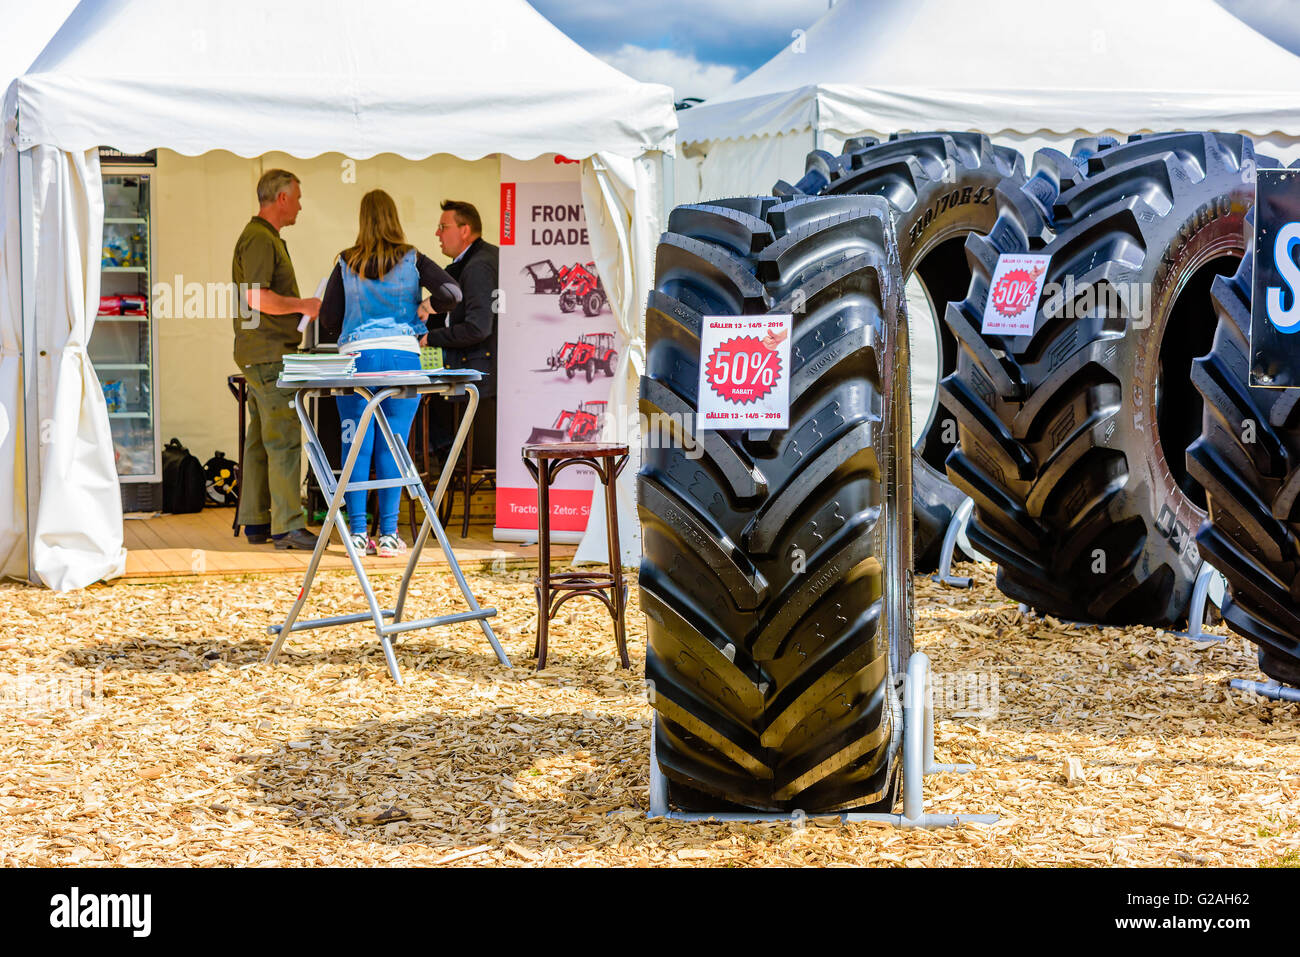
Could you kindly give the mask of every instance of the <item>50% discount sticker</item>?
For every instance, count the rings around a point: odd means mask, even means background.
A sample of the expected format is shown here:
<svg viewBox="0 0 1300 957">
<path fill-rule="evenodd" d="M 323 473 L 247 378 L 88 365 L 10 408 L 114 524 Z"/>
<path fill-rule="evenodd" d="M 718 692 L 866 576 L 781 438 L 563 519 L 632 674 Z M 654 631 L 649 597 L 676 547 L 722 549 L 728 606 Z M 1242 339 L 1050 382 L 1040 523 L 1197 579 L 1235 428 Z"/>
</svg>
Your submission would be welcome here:
<svg viewBox="0 0 1300 957">
<path fill-rule="evenodd" d="M 792 315 L 768 315 L 754 319 L 731 317 L 705 317 L 702 325 L 700 379 L 698 394 L 698 429 L 744 428 L 783 429 L 788 427 L 789 401 L 790 336 Z"/>
</svg>

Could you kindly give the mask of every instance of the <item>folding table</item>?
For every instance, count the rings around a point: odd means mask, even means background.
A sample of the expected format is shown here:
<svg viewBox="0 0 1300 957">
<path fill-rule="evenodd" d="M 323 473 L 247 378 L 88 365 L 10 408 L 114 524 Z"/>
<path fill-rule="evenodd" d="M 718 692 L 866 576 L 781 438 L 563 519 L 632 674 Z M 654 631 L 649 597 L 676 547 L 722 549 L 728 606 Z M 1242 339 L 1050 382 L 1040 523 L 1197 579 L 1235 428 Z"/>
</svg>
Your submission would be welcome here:
<svg viewBox="0 0 1300 957">
<path fill-rule="evenodd" d="M 498 660 L 509 668 L 510 663 L 486 619 L 496 615 L 496 608 L 481 608 L 466 582 L 438 516 L 438 508 L 479 404 L 479 393 L 474 384 L 482 375 L 474 370 L 433 370 L 355 375 L 276 383 L 280 388 L 297 390 L 294 405 L 306 437 L 305 447 L 310 466 L 330 504 L 300 592 L 284 623 L 268 627 L 268 633 L 276 636 L 265 662 L 273 663 L 289 633 L 371 620 L 384 652 L 390 674 L 399 686 L 402 680 L 393 649 L 393 637 L 404 632 L 464 621 L 478 621 Z M 362 565 L 362 558 L 339 519 L 345 492 L 401 487 L 423 506 L 425 519 L 411 547 L 393 609 L 381 609 Z M 428 394 L 447 396 L 468 395 L 467 408 L 431 499 L 404 442 L 397 441 L 380 404 L 387 398 L 413 398 Z M 296 620 L 308 596 L 322 556 L 336 524 L 368 604 L 369 611 L 302 621 Z M 468 605 L 469 611 L 409 621 L 402 618 L 409 585 L 431 531 L 447 559 L 452 573 Z M 355 430 L 355 437 L 337 480 L 306 409 L 309 396 L 336 396 L 356 394 L 367 401 Z M 399 470 L 398 478 L 351 481 L 361 442 L 372 421 L 376 422 Z"/>
</svg>

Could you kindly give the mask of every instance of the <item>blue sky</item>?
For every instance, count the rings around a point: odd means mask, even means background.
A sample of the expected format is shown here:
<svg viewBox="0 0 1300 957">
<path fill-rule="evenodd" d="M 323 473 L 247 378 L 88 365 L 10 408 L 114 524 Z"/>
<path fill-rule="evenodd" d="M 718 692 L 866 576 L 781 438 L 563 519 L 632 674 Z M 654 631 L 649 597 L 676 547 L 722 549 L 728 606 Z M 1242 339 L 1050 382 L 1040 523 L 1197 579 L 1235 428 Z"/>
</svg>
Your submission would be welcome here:
<svg viewBox="0 0 1300 957">
<path fill-rule="evenodd" d="M 529 0 L 536 9 L 582 46 L 631 76 L 672 86 L 678 99 L 688 96 L 706 97 L 718 93 L 775 55 L 790 40 L 793 29 L 806 29 L 829 9 L 829 0 L 593 0 Z M 1222 6 L 1293 53 L 1300 53 L 1300 0 L 1217 0 Z"/>
<path fill-rule="evenodd" d="M 530 0 L 534 8 L 581 45 L 637 79 L 663 82 L 673 86 L 677 97 L 694 96 L 706 97 L 718 92 L 775 55 L 791 38 L 793 29 L 806 29 L 830 8 L 826 0 L 613 0 Z"/>
</svg>

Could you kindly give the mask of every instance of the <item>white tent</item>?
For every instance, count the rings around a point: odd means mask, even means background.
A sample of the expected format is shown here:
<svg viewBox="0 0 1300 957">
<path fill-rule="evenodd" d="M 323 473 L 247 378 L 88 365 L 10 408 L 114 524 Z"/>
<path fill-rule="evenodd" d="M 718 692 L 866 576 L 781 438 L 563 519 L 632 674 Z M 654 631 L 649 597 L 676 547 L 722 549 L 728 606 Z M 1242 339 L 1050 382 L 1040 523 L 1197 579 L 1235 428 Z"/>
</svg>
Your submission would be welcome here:
<svg viewBox="0 0 1300 957">
<path fill-rule="evenodd" d="M 847 137 L 927 130 L 975 130 L 1028 153 L 1044 145 L 1067 148 L 1077 136 L 1196 128 L 1251 133 L 1264 152 L 1288 160 L 1300 154 L 1300 112 L 1295 106 L 1300 85 L 1300 60 L 1209 0 L 1095 0 L 1083 6 L 1022 0 L 842 0 L 830 11 L 765 65 L 706 103 L 679 113 L 676 202 L 767 192 L 778 179 L 793 181 L 802 175 L 804 156 L 815 147 L 837 152 Z"/>
<path fill-rule="evenodd" d="M 3 112 L 5 141 L 0 200 L 11 211 L 0 247 L 0 411 L 0 476 L 0 522 L 0 569 L 55 588 L 74 588 L 120 573 L 123 563 L 121 511 L 105 402 L 86 352 L 95 314 L 103 205 L 97 146 L 136 152 L 163 147 L 192 156 L 219 149 L 250 157 L 278 150 L 303 158 L 334 150 L 359 160 L 386 152 L 413 159 L 443 153 L 470 160 L 497 152 L 524 159 L 553 151 L 583 161 L 583 193 L 595 256 L 628 347 L 621 358 L 610 407 L 632 407 L 644 348 L 640 314 L 652 277 L 653 242 L 662 213 L 662 157 L 671 147 L 675 120 L 669 88 L 633 81 L 572 42 L 521 0 L 481 0 L 474 4 L 377 0 L 361 6 L 336 0 L 230 0 L 217 6 L 198 0 L 83 0 L 32 66 L 6 90 Z M 638 554 L 628 468 L 624 481 L 626 557 Z M 603 529 L 593 527 L 590 539 L 603 542 Z"/>
<path fill-rule="evenodd" d="M 24 73 L 77 4 L 77 0 L 45 0 L 39 4 L 24 0 L 0 0 L 0 22 L 3 26 L 4 41 L 0 48 L 0 82 L 7 86 L 12 79 Z"/>
</svg>

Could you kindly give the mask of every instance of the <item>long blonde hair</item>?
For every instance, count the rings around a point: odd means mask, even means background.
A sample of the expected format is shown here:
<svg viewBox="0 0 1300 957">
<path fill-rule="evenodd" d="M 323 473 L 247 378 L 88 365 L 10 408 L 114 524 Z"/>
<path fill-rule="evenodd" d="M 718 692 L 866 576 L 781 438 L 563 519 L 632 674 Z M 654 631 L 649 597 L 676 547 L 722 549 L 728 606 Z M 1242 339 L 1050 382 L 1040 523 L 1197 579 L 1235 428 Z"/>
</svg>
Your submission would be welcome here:
<svg viewBox="0 0 1300 957">
<path fill-rule="evenodd" d="M 359 215 L 359 231 L 355 244 L 341 254 L 343 260 L 352 271 L 363 278 L 382 278 L 413 248 L 406 240 L 399 218 L 395 202 L 389 194 L 380 188 L 365 194 L 361 199 Z"/>
</svg>

